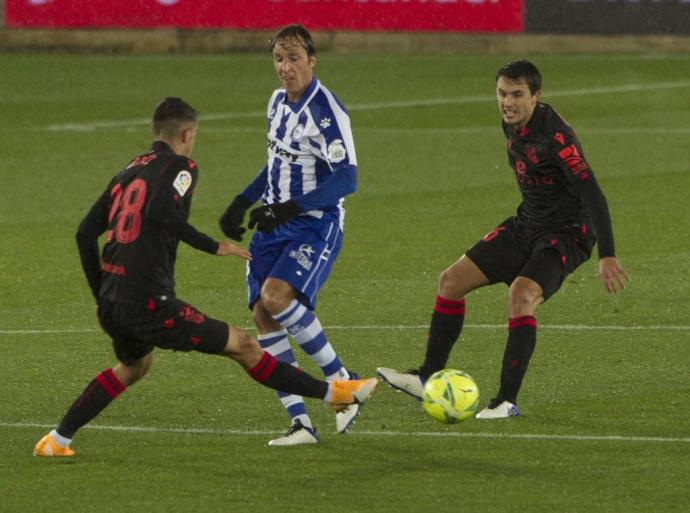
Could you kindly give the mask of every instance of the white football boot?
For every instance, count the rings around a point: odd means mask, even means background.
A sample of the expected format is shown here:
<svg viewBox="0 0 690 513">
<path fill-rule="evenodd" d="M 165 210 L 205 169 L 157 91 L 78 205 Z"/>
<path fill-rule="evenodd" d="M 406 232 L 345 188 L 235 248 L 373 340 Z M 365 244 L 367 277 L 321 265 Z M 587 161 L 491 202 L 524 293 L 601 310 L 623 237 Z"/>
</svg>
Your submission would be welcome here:
<svg viewBox="0 0 690 513">
<path fill-rule="evenodd" d="M 377 367 L 377 373 L 388 385 L 397 390 L 404 392 L 418 400 L 421 400 L 423 395 L 424 385 L 418 373 L 415 369 L 411 369 L 406 373 L 402 373 L 390 368 Z"/>
<path fill-rule="evenodd" d="M 300 420 L 296 420 L 291 426 L 284 436 L 268 441 L 268 446 L 288 446 L 312 444 L 317 444 L 319 439 L 316 433 L 316 429 L 304 426 Z"/>
<path fill-rule="evenodd" d="M 360 409 L 360 404 L 353 404 L 346 406 L 343 410 L 337 411 L 335 415 L 336 419 L 336 430 L 338 434 L 345 434 L 355 421 L 356 417 L 359 415 Z"/>
<path fill-rule="evenodd" d="M 354 423 L 360 412 L 360 403 L 356 403 L 347 406 L 341 409 L 336 409 L 335 419 L 336 417 L 336 432 L 339 434 L 345 434 Z M 349 378 L 351 380 L 358 380 L 359 378 L 358 374 L 352 371 L 348 370 Z"/>
<path fill-rule="evenodd" d="M 520 412 L 519 408 L 514 404 L 508 401 L 504 401 L 496 405 L 492 403 L 481 411 L 476 416 L 477 419 L 498 419 L 519 416 Z"/>
</svg>

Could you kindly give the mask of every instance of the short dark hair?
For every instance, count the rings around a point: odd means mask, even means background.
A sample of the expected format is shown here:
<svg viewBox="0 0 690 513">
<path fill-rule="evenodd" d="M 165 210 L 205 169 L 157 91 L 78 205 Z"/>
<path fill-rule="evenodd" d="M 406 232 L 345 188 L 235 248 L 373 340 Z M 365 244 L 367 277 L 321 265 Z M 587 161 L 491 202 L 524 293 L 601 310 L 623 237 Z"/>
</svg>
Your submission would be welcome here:
<svg viewBox="0 0 690 513">
<path fill-rule="evenodd" d="M 197 119 L 198 115 L 195 109 L 181 99 L 176 97 L 167 97 L 159 102 L 154 111 L 153 118 L 153 132 L 157 135 L 161 134 L 170 137 L 175 137 L 185 123 L 197 123 Z"/>
<path fill-rule="evenodd" d="M 288 39 L 296 39 L 306 51 L 309 57 L 316 55 L 316 51 L 312 36 L 308 30 L 301 24 L 293 24 L 282 27 L 270 41 L 270 48 L 271 52 L 279 42 Z"/>
<path fill-rule="evenodd" d="M 531 62 L 526 60 L 513 61 L 503 65 L 496 73 L 496 82 L 500 77 L 504 77 L 514 82 L 525 82 L 528 86 L 532 95 L 541 90 L 542 82 L 542 78 L 540 73 L 536 66 Z"/>
</svg>

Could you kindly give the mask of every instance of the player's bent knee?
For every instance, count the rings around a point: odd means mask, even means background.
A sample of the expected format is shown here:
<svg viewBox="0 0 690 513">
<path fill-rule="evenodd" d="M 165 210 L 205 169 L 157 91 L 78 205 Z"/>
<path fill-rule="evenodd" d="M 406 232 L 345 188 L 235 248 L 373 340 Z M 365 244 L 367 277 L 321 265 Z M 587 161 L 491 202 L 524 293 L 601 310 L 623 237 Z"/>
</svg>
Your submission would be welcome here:
<svg viewBox="0 0 690 513">
<path fill-rule="evenodd" d="M 269 289 L 265 293 L 262 289 L 262 302 L 266 311 L 271 315 L 276 315 L 286 309 L 290 302 L 290 300 L 283 294 L 278 291 L 274 291 Z"/>
<path fill-rule="evenodd" d="M 296 293 L 290 284 L 282 280 L 269 278 L 264 284 L 261 290 L 261 303 L 270 315 L 276 315 L 285 310 L 296 296 Z"/>
<path fill-rule="evenodd" d="M 147 374 L 151 367 L 154 354 L 150 353 L 142 358 L 128 365 L 120 362 L 113 368 L 113 372 L 122 384 L 128 387 L 134 384 L 144 377 Z"/>
<path fill-rule="evenodd" d="M 230 327 L 228 340 L 223 354 L 236 360 L 246 366 L 255 364 L 260 359 L 263 352 L 256 339 L 241 329 L 234 327 Z"/>
<path fill-rule="evenodd" d="M 541 286 L 531 279 L 523 277 L 519 277 L 514 280 L 509 289 L 509 314 L 511 317 L 521 315 L 532 315 L 537 306 L 543 302 L 543 292 Z"/>
<path fill-rule="evenodd" d="M 463 257 L 441 273 L 439 280 L 439 294 L 446 299 L 458 300 L 463 298 L 466 294 L 475 289 L 488 284 L 488 280 L 470 259 L 463 255 Z"/>
</svg>

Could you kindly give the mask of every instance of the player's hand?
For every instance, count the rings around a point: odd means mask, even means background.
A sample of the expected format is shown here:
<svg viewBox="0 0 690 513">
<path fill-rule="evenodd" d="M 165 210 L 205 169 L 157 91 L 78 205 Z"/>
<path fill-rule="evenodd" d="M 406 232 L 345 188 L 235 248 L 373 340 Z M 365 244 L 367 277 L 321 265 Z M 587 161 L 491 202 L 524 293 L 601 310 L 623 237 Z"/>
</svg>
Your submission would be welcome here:
<svg viewBox="0 0 690 513">
<path fill-rule="evenodd" d="M 624 289 L 626 282 L 630 280 L 630 276 L 628 274 L 622 267 L 615 257 L 604 257 L 599 260 L 599 276 L 604 286 L 609 293 L 615 294 Z"/>
<path fill-rule="evenodd" d="M 253 209 L 250 213 L 248 226 L 251 230 L 256 226 L 257 230 L 264 232 L 270 232 L 279 225 L 284 223 L 301 213 L 297 204 L 294 200 L 289 200 L 285 202 L 266 205 Z"/>
<path fill-rule="evenodd" d="M 230 255 L 237 256 L 246 260 L 251 260 L 252 256 L 250 252 L 244 249 L 229 241 L 219 241 L 219 247 L 215 255 L 222 256 L 226 256 Z"/>
<path fill-rule="evenodd" d="M 233 199 L 233 200 L 219 220 L 219 225 L 222 232 L 228 237 L 236 241 L 242 241 L 242 234 L 247 230 L 241 226 L 244 220 L 244 215 L 252 203 L 240 194 Z"/>
</svg>

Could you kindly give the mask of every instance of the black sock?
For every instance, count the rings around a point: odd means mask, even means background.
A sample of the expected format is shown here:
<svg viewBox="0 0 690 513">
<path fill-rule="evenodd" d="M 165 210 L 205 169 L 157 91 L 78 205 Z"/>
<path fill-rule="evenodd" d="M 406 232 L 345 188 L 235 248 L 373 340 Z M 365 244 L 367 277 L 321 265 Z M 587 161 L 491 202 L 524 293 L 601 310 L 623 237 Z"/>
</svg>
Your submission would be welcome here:
<svg viewBox="0 0 690 513">
<path fill-rule="evenodd" d="M 126 387 L 120 382 L 111 369 L 106 369 L 95 377 L 71 406 L 56 429 L 60 435 L 71 439 L 77 431 L 95 417 L 113 401 L 118 395 L 124 391 Z"/>
<path fill-rule="evenodd" d="M 255 380 L 265 386 L 291 394 L 320 399 L 324 399 L 328 391 L 328 383 L 316 379 L 301 370 L 287 363 L 280 361 L 265 351 L 260 361 L 252 368 L 247 370 L 248 374 Z"/>
<path fill-rule="evenodd" d="M 437 295 L 431 321 L 424 363 L 419 370 L 420 377 L 425 380 L 433 373 L 444 368 L 447 362 L 450 352 L 462 329 L 465 315 L 465 299 L 455 300 L 449 300 Z"/>
<path fill-rule="evenodd" d="M 537 327 L 536 320 L 533 316 L 523 316 L 509 319 L 509 332 L 502 364 L 501 383 L 498 397 L 494 400 L 499 403 L 505 400 L 517 405 L 516 399 L 536 343 L 536 331 Z"/>
</svg>

